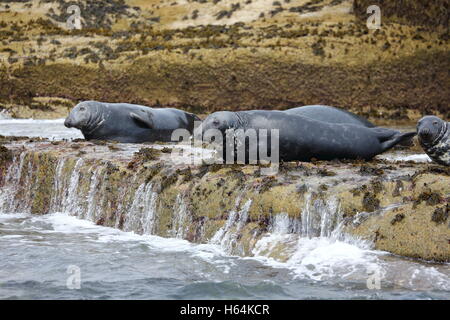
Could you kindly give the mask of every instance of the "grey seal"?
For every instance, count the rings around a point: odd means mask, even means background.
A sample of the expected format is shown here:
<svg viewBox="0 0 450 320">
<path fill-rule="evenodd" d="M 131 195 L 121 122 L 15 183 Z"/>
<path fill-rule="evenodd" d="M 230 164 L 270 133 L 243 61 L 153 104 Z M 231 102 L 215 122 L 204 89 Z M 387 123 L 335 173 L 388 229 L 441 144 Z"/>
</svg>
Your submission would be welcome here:
<svg viewBox="0 0 450 320">
<path fill-rule="evenodd" d="M 322 105 L 308 105 L 306 106 L 298 107 L 290 109 L 284 110 L 285 113 L 298 115 L 307 117 L 311 119 L 322 121 L 330 123 L 341 124 L 351 124 L 363 126 L 370 128 L 376 127 L 376 125 L 369 121 L 353 113 L 346 110 L 330 106 Z M 413 144 L 413 138 L 407 139 L 397 145 L 403 147 L 411 147 Z"/>
<path fill-rule="evenodd" d="M 309 161 L 313 159 L 322 160 L 345 159 L 361 159 L 370 160 L 375 156 L 390 149 L 397 144 L 414 136 L 415 132 L 402 133 L 396 130 L 376 127 L 372 128 L 351 124 L 333 124 L 308 118 L 303 116 L 287 114 L 283 111 L 271 111 L 255 110 L 234 112 L 224 111 L 212 113 L 202 122 L 201 129 L 195 133 L 200 133 L 204 136 L 207 130 L 216 129 L 225 135 L 228 129 L 253 129 L 257 130 L 264 129 L 268 130 L 279 129 L 279 152 L 280 160 L 287 161 Z M 270 149 L 267 145 L 263 146 L 266 142 L 258 140 L 258 148 Z"/>
<path fill-rule="evenodd" d="M 125 143 L 134 143 L 153 142 L 158 141 L 167 142 L 171 141 L 172 132 L 176 129 L 188 129 L 192 134 L 194 127 L 194 121 L 200 120 L 196 115 L 173 108 L 152 108 L 139 105 L 123 103 L 106 103 L 94 101 L 85 101 L 76 105 L 71 111 L 64 123 L 66 127 L 70 128 L 74 127 L 81 130 L 86 140 L 112 140 Z"/>
<path fill-rule="evenodd" d="M 435 116 L 425 116 L 418 121 L 417 128 L 418 139 L 421 146 L 428 156 L 435 162 L 443 165 L 450 166 L 450 122 L 447 122 Z"/>
<path fill-rule="evenodd" d="M 330 106 L 322 105 L 308 105 L 306 106 L 298 107 L 285 110 L 284 109 L 284 113 L 297 115 L 307 117 L 311 119 L 317 120 L 330 123 L 351 124 L 359 125 L 371 128 L 376 125 L 363 118 L 355 114 L 345 110 L 338 108 Z"/>
</svg>

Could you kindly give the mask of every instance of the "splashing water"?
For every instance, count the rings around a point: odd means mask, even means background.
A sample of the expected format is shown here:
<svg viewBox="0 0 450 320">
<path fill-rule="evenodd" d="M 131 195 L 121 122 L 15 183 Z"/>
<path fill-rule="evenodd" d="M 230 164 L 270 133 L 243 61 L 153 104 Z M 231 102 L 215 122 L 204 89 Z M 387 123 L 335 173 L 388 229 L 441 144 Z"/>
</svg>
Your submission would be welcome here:
<svg viewBox="0 0 450 320">
<path fill-rule="evenodd" d="M 336 281 L 340 279 L 351 281 L 364 282 L 371 272 L 377 272 L 382 278 L 386 271 L 379 258 L 387 253 L 371 250 L 370 244 L 347 235 L 342 232 L 343 221 L 338 201 L 332 197 L 326 200 L 322 199 L 313 200 L 313 195 L 308 192 L 305 196 L 305 205 L 300 219 L 290 217 L 286 214 L 278 214 L 272 219 L 269 228 L 270 233 L 262 237 L 256 244 L 253 250 L 254 256 L 261 258 L 274 267 L 282 267 L 291 269 L 297 278 L 319 281 Z"/>
<path fill-rule="evenodd" d="M 81 179 L 80 168 L 86 164 L 80 160 L 75 163 L 70 174 L 65 174 L 70 162 L 61 158 L 56 165 L 50 212 L 59 212 L 40 217 L 20 213 L 30 211 L 30 202 L 17 203 L 15 195 L 23 191 L 31 200 L 36 170 L 24 153 L 15 157 L 5 177 L 5 185 L 0 192 L 0 212 L 15 213 L 0 216 L 0 297 L 99 298 L 121 298 L 135 295 L 142 298 L 294 298 L 420 298 L 447 297 L 450 290 L 450 273 L 448 265 L 433 265 L 400 258 L 372 249 L 368 243 L 351 237 L 342 232 L 343 221 L 339 203 L 331 196 L 327 199 L 314 199 L 314 194 L 306 194 L 301 217 L 291 217 L 285 213 L 274 214 L 270 219 L 267 234 L 256 236 L 253 257 L 241 258 L 229 254 L 243 254 L 243 248 L 239 248 L 239 238 L 247 224 L 252 201 L 238 198 L 224 226 L 217 231 L 208 244 L 198 245 L 179 239 L 166 239 L 150 235 L 154 233 L 157 214 L 158 196 L 151 183 L 138 184 L 131 205 L 117 207 L 118 216 L 125 215 L 124 231 L 97 226 L 90 222 L 77 219 L 73 216 L 94 221 L 98 219 L 99 204 L 104 198 L 103 182 L 106 174 L 100 168 L 92 170 L 85 194 L 79 194 Z M 177 195 L 172 217 L 172 237 L 186 238 L 186 227 L 191 217 L 184 194 Z M 82 291 L 75 293 L 64 289 L 67 264 L 84 264 L 87 278 Z M 375 292 L 368 289 L 367 282 L 373 273 L 381 277 L 381 289 Z M 116 290 L 105 284 L 113 280 Z M 94 259 L 84 252 L 94 252 Z M 155 286 L 158 290 L 149 292 Z M 182 259 L 182 266 L 177 266 Z"/>
<path fill-rule="evenodd" d="M 224 226 L 217 231 L 211 239 L 209 243 L 218 244 L 228 253 L 233 253 L 234 250 L 238 250 L 242 252 L 237 246 L 238 237 L 240 233 L 244 227 L 247 221 L 249 210 L 252 202 L 249 198 L 240 210 L 235 210 L 230 212 L 227 220 Z"/>
</svg>

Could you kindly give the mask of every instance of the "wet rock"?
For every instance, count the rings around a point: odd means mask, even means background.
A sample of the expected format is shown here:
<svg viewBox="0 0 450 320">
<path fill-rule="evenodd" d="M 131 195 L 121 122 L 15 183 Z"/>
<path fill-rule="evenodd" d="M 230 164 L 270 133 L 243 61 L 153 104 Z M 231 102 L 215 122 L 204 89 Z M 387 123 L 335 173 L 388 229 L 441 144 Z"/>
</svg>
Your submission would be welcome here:
<svg viewBox="0 0 450 320">
<path fill-rule="evenodd" d="M 141 148 L 136 154 L 135 152 L 134 158 L 140 161 L 144 162 L 156 160 L 160 156 L 161 152 L 162 151 L 152 148 Z"/>
<path fill-rule="evenodd" d="M 362 201 L 363 209 L 368 212 L 372 212 L 378 210 L 380 207 L 380 200 L 375 197 L 372 193 L 366 192 L 368 193 L 365 193 L 363 198 Z"/>
<path fill-rule="evenodd" d="M 152 234 L 173 238 L 175 226 L 183 226 L 182 238 L 201 243 L 208 242 L 227 223 L 236 236 L 229 247 L 232 253 L 250 257 L 256 242 L 270 231 L 270 221 L 282 214 L 288 223 L 286 237 L 299 237 L 300 228 L 291 222 L 309 218 L 313 235 L 320 234 L 325 224 L 317 217 L 326 212 L 331 225 L 335 225 L 339 214 L 346 221 L 345 232 L 372 242 L 376 248 L 409 257 L 438 261 L 450 261 L 448 242 L 450 235 L 448 225 L 448 208 L 445 204 L 445 195 L 450 194 L 450 177 L 444 173 L 430 172 L 427 164 L 411 164 L 405 167 L 400 164 L 392 163 L 393 168 L 375 177 L 360 173 L 361 164 L 353 162 L 284 163 L 278 174 L 271 176 L 258 175 L 258 166 L 222 165 L 195 165 L 175 164 L 170 161 L 170 154 L 149 146 L 135 153 L 109 149 L 115 144 L 96 145 L 91 142 L 78 142 L 79 149 L 67 148 L 72 142 L 53 144 L 49 141 L 37 141 L 26 145 L 25 151 L 11 141 L 6 147 L 12 153 L 14 161 L 0 163 L 0 187 L 4 188 L 4 177 L 11 162 L 17 166 L 22 151 L 25 156 L 16 199 L 17 203 L 30 203 L 30 211 L 36 214 L 48 213 L 51 202 L 61 197 L 74 177 L 78 177 L 78 184 L 71 193 L 78 197 L 81 217 L 88 208 L 86 200 L 92 190 L 98 190 L 97 211 L 94 221 L 105 226 L 123 228 L 132 216 L 141 222 L 140 209 L 130 215 L 130 209 L 136 199 L 140 202 L 133 207 L 147 206 L 154 192 L 156 196 Z M 273 256 L 285 260 L 289 258 L 289 246 L 278 245 L 273 248 Z M 387 165 L 375 161 L 368 164 L 375 169 Z M 141 225 L 132 230 L 139 233 L 144 232 Z M 55 185 L 66 186 L 60 191 L 55 190 Z M 97 172 L 97 178 L 93 179 L 93 172 Z M 328 235 L 332 229 L 322 231 Z M 138 190 L 148 190 L 137 195 Z"/>
<path fill-rule="evenodd" d="M 399 222 L 403 220 L 405 218 L 404 214 L 396 214 L 394 218 L 394 219 L 391 220 L 391 224 L 394 225 Z"/>
<path fill-rule="evenodd" d="M 382 169 L 378 167 L 372 167 L 368 165 L 362 165 L 360 168 L 360 173 L 366 175 L 377 175 L 375 176 L 383 175 L 384 172 L 383 169 Z"/>
<path fill-rule="evenodd" d="M 433 212 L 431 219 L 434 222 L 438 224 L 441 224 L 446 222 L 448 218 L 450 210 L 449 208 L 450 208 L 448 204 L 444 207 L 438 208 Z"/>
<path fill-rule="evenodd" d="M 7 161 L 11 161 L 13 156 L 11 151 L 9 149 L 2 145 L 0 145 L 0 163 L 7 162 Z"/>
</svg>

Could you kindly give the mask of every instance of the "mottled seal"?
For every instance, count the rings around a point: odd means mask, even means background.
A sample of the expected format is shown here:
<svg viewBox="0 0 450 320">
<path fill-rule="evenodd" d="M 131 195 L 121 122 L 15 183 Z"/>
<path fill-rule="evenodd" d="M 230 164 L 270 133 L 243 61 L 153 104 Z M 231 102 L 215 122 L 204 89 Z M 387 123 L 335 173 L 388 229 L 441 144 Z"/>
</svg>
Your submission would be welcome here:
<svg viewBox="0 0 450 320">
<path fill-rule="evenodd" d="M 448 166 L 450 166 L 450 122 L 447 122 L 435 116 L 425 116 L 418 121 L 417 128 L 417 132 L 420 145 L 430 158 L 437 163 Z"/>
<path fill-rule="evenodd" d="M 308 105 L 306 106 L 298 107 L 284 110 L 285 113 L 297 115 L 307 117 L 311 119 L 317 120 L 330 123 L 351 124 L 364 126 L 371 128 L 376 126 L 367 120 L 355 114 L 345 110 L 330 106 L 322 105 Z"/>
<path fill-rule="evenodd" d="M 257 130 L 264 129 L 268 130 L 279 129 L 279 152 L 280 160 L 289 161 L 310 161 L 314 158 L 320 160 L 347 159 L 361 159 L 370 160 L 375 156 L 391 148 L 400 142 L 410 138 L 416 134 L 415 132 L 402 133 L 396 130 L 376 127 L 372 128 L 351 124 L 333 124 L 279 111 L 270 111 L 255 110 L 234 112 L 224 111 L 212 113 L 202 122 L 201 131 L 203 135 L 210 129 L 217 129 L 224 135 L 228 129 L 253 129 Z M 266 145 L 262 145 L 268 142 L 257 140 L 258 148 L 271 149 Z"/>
<path fill-rule="evenodd" d="M 64 122 L 65 126 L 70 128 L 73 127 L 80 129 L 87 140 L 112 140 L 127 143 L 136 143 L 160 141 L 165 142 L 171 141 L 172 132 L 176 129 L 187 129 L 192 133 L 195 121 L 200 119 L 193 114 L 172 108 L 152 108 L 144 106 L 124 103 L 105 103 L 93 101 L 84 101 L 74 107 Z"/>
</svg>

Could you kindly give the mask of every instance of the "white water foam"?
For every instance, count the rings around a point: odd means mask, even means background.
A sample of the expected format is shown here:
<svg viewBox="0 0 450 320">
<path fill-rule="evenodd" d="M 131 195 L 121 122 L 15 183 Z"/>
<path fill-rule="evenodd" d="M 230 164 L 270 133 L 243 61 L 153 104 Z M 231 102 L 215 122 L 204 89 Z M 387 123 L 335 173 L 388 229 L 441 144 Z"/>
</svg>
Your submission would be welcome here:
<svg viewBox="0 0 450 320">
<path fill-rule="evenodd" d="M 326 201 L 322 199 L 313 200 L 313 195 L 310 193 L 305 193 L 305 207 L 301 215 L 301 232 L 304 237 L 310 238 L 319 236 L 322 237 L 330 237 L 332 232 L 336 227 L 343 216 L 339 211 L 339 204 L 336 198 L 328 198 Z"/>
<path fill-rule="evenodd" d="M 402 260 L 383 252 L 371 250 L 369 244 L 349 238 L 342 240 L 334 240 L 322 237 L 310 238 L 298 237 L 294 254 L 286 262 L 282 262 L 262 256 L 244 258 L 234 257 L 226 253 L 221 246 L 212 244 L 194 244 L 182 239 L 170 238 L 164 238 L 152 235 L 139 235 L 133 232 L 125 232 L 117 229 L 97 225 L 90 221 L 82 220 L 64 213 L 55 213 L 42 216 L 37 216 L 26 214 L 0 214 L 0 222 L 5 223 L 9 220 L 24 219 L 23 226 L 25 232 L 28 227 L 32 231 L 34 227 L 26 219 L 31 219 L 34 224 L 47 225 L 46 230 L 40 230 L 41 233 L 58 234 L 56 233 L 86 235 L 90 241 L 108 244 L 116 242 L 122 242 L 139 243 L 160 252 L 177 253 L 185 253 L 213 264 L 225 273 L 229 272 L 240 260 L 255 260 L 263 263 L 269 267 L 291 270 L 294 278 L 337 283 L 361 283 L 365 285 L 370 274 L 375 270 L 380 271 L 382 288 L 418 290 L 450 290 L 449 273 L 442 272 L 442 265 L 440 268 L 421 264 L 412 261 Z M 275 233 L 263 238 L 267 240 L 273 235 L 286 236 L 283 232 L 287 230 L 285 217 L 277 219 L 281 225 L 272 227 Z M 18 237 L 19 242 L 23 241 Z"/>
<path fill-rule="evenodd" d="M 82 219 L 63 213 L 58 212 L 41 216 L 37 216 L 26 214 L 0 214 L 0 220 L 5 219 L 30 218 L 35 222 L 49 223 L 52 226 L 46 232 L 50 233 L 79 234 L 96 234 L 96 241 L 104 243 L 115 242 L 140 242 L 158 250 L 169 252 L 190 252 L 193 256 L 209 258 L 226 256 L 224 252 L 217 246 L 209 244 L 194 244 L 186 240 L 174 238 L 165 238 L 153 235 L 146 234 L 142 235 L 131 232 L 123 231 L 113 228 L 96 225 L 94 222 Z"/>
<path fill-rule="evenodd" d="M 382 154 L 377 156 L 378 158 L 393 162 L 402 161 L 412 161 L 418 163 L 428 163 L 432 162 L 432 161 L 427 154 L 423 153 L 424 154 L 414 154 L 394 153 L 385 153 L 387 154 Z"/>
<path fill-rule="evenodd" d="M 268 234 L 259 239 L 252 252 L 256 258 L 260 258 L 271 266 L 291 269 L 296 277 L 318 281 L 329 280 L 340 277 L 350 280 L 361 280 L 367 278 L 367 271 L 375 269 L 383 271 L 379 265 L 378 256 L 385 253 L 371 250 L 370 245 L 346 235 L 341 232 L 342 226 L 342 215 L 338 201 L 332 197 L 326 200 L 320 199 L 313 200 L 313 195 L 308 192 L 305 196 L 305 206 L 300 221 L 296 218 L 291 218 L 286 214 L 277 214 L 271 221 Z"/>
<path fill-rule="evenodd" d="M 356 238 L 342 232 L 343 222 L 339 211 L 339 205 L 332 199 L 327 203 L 327 208 L 322 208 L 323 202 L 315 208 L 321 208 L 329 213 L 315 212 L 318 217 L 327 218 L 321 220 L 315 219 L 321 230 L 313 229 L 317 236 L 311 236 L 311 231 L 305 230 L 305 225 L 310 227 L 311 215 L 311 205 L 305 208 L 306 219 L 309 223 L 303 224 L 300 232 L 294 232 L 297 219 L 291 218 L 286 214 L 277 214 L 269 227 L 269 233 L 261 238 L 256 244 L 252 253 L 254 257 L 275 268 L 287 268 L 291 270 L 295 278 L 317 281 L 347 281 L 366 284 L 371 275 L 378 274 L 381 286 L 397 289 L 420 290 L 450 290 L 450 283 L 449 272 L 441 272 L 446 269 L 445 265 L 438 268 L 395 257 L 386 252 L 374 250 L 371 243 Z M 330 212 L 335 212 L 335 219 L 330 219 Z M 278 255 L 277 259 L 273 258 L 274 252 Z M 280 256 L 286 259 L 280 262 Z M 311 196 L 305 199 L 310 200 Z"/>
<path fill-rule="evenodd" d="M 371 270 L 379 270 L 384 279 L 399 286 L 409 288 L 435 288 L 448 290 L 449 286 L 448 276 L 436 269 L 414 263 L 406 264 L 402 261 L 396 265 L 381 258 L 388 253 L 372 250 L 367 243 L 342 234 L 341 229 L 342 224 L 339 203 L 331 197 L 326 201 L 321 199 L 313 200 L 312 194 L 306 194 L 305 199 L 305 207 L 301 219 L 290 218 L 287 214 L 276 214 L 271 221 L 268 234 L 258 241 L 253 252 L 256 259 L 274 267 L 291 269 L 296 278 L 323 281 L 342 279 L 353 281 L 364 282 Z M 127 212 L 126 231 L 142 230 L 145 236 L 140 236 L 132 232 L 124 232 L 114 229 L 97 226 L 89 221 L 79 220 L 66 214 L 54 214 L 43 217 L 32 217 L 52 224 L 53 229 L 47 232 L 80 233 L 98 232 L 98 242 L 119 241 L 142 241 L 149 245 L 159 249 L 163 248 L 174 251 L 188 251 L 192 254 L 210 262 L 231 254 L 239 254 L 238 238 L 248 219 L 251 200 L 247 200 L 239 210 L 240 198 L 236 203 L 236 209 L 230 213 L 225 225 L 216 232 L 208 245 L 196 245 L 180 239 L 167 239 L 149 235 L 153 229 L 157 196 L 150 183 L 141 185 L 136 192 L 132 206 Z M 83 164 L 81 158 L 76 164 L 68 182 L 60 182 L 56 189 L 61 188 L 64 196 L 60 207 L 66 212 L 81 217 L 78 190 L 80 174 L 79 170 Z M 32 176 L 22 177 L 22 170 L 25 164 L 23 155 L 15 159 L 6 177 L 13 182 L 25 179 L 25 185 L 32 186 Z M 92 200 L 96 200 L 101 172 L 99 171 L 92 176 L 88 195 L 87 218 L 92 219 L 91 213 L 96 211 Z M 175 209 L 176 214 L 173 218 L 184 220 L 188 215 L 186 206 L 180 194 Z M 276 260 L 270 255 L 281 246 L 287 247 L 285 261 Z M 61 176 L 66 162 L 62 161 L 57 165 L 56 176 Z M 178 228 L 183 223 L 173 224 L 177 236 L 183 234 L 184 230 Z M 222 264 L 224 272 L 229 272 L 230 264 Z M 0 194 L 3 198 L 7 193 L 2 190 Z M 391 274 L 397 269 L 400 276 Z"/>
</svg>

